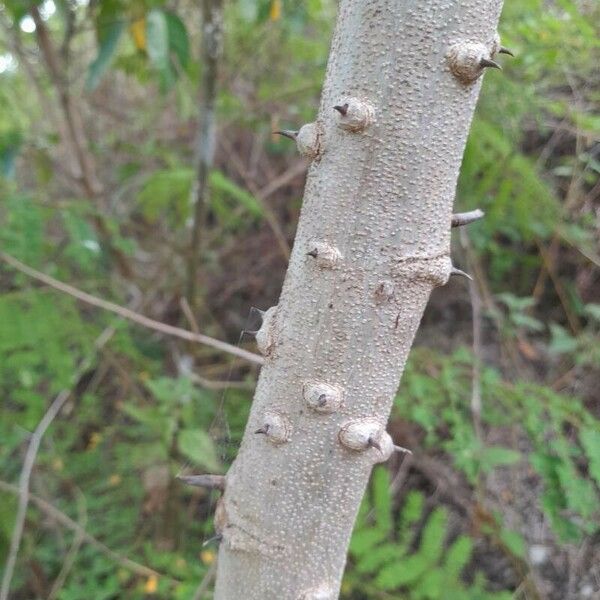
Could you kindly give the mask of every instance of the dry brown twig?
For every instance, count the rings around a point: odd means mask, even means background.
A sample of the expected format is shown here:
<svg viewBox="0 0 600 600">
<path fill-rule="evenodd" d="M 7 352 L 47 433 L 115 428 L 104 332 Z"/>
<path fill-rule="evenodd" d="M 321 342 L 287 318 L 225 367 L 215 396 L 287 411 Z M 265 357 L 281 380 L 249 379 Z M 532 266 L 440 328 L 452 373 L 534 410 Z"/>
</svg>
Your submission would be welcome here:
<svg viewBox="0 0 600 600">
<path fill-rule="evenodd" d="M 60 571 L 54 582 L 48 595 L 47 600 L 54 600 L 62 588 L 66 580 L 68 575 L 74 564 L 78 553 L 84 541 L 85 528 L 87 521 L 87 511 L 85 497 L 81 491 L 77 488 L 77 504 L 79 516 L 77 524 L 81 529 L 75 532 L 74 538 Z"/>
<path fill-rule="evenodd" d="M 471 411 L 474 429 L 477 438 L 480 442 L 483 441 L 481 414 L 482 409 L 481 390 L 482 343 L 482 304 L 477 277 L 475 280 L 469 282 L 469 292 L 472 310 L 473 357 L 472 376 Z M 474 271 L 477 276 L 477 271 L 473 269 L 471 257 L 472 253 L 467 252 L 470 247 L 468 235 L 463 228 L 460 232 L 460 238 L 461 244 L 467 255 L 467 259 L 469 264 L 469 269 Z"/>
<path fill-rule="evenodd" d="M 283 258 L 288 261 L 290 257 L 290 248 L 283 230 L 274 211 L 266 201 L 254 181 L 247 172 L 234 146 L 223 136 L 220 142 L 226 151 L 231 163 L 234 167 L 252 194 L 260 205 L 266 220 L 271 229 Z"/>
<path fill-rule="evenodd" d="M 73 384 L 71 388 L 62 390 L 55 398 L 35 429 L 30 439 L 20 476 L 18 489 L 19 493 L 17 512 L 13 529 L 8 556 L 6 562 L 0 590 L 0 600 L 7 600 L 21 542 L 29 500 L 29 488 L 31 475 L 42 438 L 46 431 L 71 395 L 72 391 L 91 364 L 91 357 L 87 357 L 79 367 L 73 379 Z M 104 330 L 95 342 L 96 353 L 107 343 L 114 333 L 114 328 L 110 327 Z"/>
<path fill-rule="evenodd" d="M 143 326 L 161 333 L 201 344 L 233 355 L 255 364 L 263 365 L 264 360 L 261 356 L 230 344 L 210 337 L 206 335 L 197 333 L 160 322 L 140 314 L 130 309 L 102 299 L 82 291 L 72 286 L 59 281 L 26 265 L 10 255 L 1 252 L 0 259 L 19 271 L 51 287 L 74 297 L 88 304 L 104 309 Z"/>
<path fill-rule="evenodd" d="M 92 546 L 111 560 L 136 574 L 144 577 L 148 577 L 152 576 L 164 579 L 175 583 L 179 583 L 177 580 L 130 559 L 112 550 L 86 531 L 77 523 L 53 505 L 45 500 L 31 493 L 28 493 L 29 500 L 39 508 L 43 512 L 68 529 L 83 536 L 84 541 Z M 4 481 L 0 480 L 0 490 L 17 495 L 19 494 L 19 487 Z"/>
<path fill-rule="evenodd" d="M 192 600 L 201 600 L 207 590 L 214 579 L 217 569 L 217 561 L 215 560 L 210 566 L 195 592 Z"/>
</svg>

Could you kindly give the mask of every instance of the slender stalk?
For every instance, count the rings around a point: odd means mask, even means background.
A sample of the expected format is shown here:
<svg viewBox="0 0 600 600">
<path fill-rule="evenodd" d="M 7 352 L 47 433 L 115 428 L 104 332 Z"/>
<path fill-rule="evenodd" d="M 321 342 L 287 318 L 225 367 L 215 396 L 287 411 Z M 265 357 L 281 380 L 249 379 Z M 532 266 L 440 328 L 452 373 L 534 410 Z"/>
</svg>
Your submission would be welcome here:
<svg viewBox="0 0 600 600">
<path fill-rule="evenodd" d="M 8 254 L 0 252 L 0 259 L 21 272 L 51 287 L 88 304 L 104 309 L 143 326 L 161 333 L 181 338 L 193 342 L 199 343 L 244 359 L 259 365 L 264 362 L 261 356 L 238 347 L 202 334 L 193 332 L 160 322 L 140 314 L 130 309 L 94 296 L 57 280 L 26 265 Z"/>
<path fill-rule="evenodd" d="M 62 53 L 58 51 L 37 6 L 33 5 L 29 11 L 36 26 L 36 36 L 49 78 L 55 90 L 65 123 L 59 130 L 65 144 L 68 148 L 76 166 L 75 180 L 79 189 L 89 199 L 97 203 L 102 203 L 106 196 L 104 188 L 98 178 L 95 159 L 89 148 L 89 144 L 83 123 L 81 107 L 81 98 L 73 94 L 69 86 L 67 64 L 63 58 L 69 54 L 68 43 L 71 37 L 66 37 Z M 99 213 L 92 217 L 93 224 L 101 240 L 105 243 L 109 253 L 115 260 L 121 274 L 131 276 L 131 266 L 127 256 L 112 244 L 110 230 L 103 216 Z"/>
<path fill-rule="evenodd" d="M 193 192 L 193 218 L 188 268 L 187 297 L 192 311 L 197 311 L 198 304 L 197 277 L 201 258 L 207 207 L 209 202 L 209 191 L 208 180 L 213 163 L 215 150 L 216 124 L 215 108 L 218 85 L 219 60 L 222 52 L 222 29 L 223 11 L 222 0 L 202 0 L 203 35 L 202 40 L 202 58 L 203 72 L 201 86 L 200 119 L 196 155 L 196 179 Z"/>
<path fill-rule="evenodd" d="M 45 500 L 31 493 L 28 493 L 28 500 L 49 517 L 76 534 L 81 536 L 85 542 L 116 563 L 132 572 L 145 577 L 155 576 L 173 583 L 178 583 L 178 581 L 166 575 L 134 561 L 114 551 L 86 531 L 83 527 L 53 505 Z M 17 486 L 4 481 L 0 480 L 0 491 L 20 495 L 20 488 Z"/>
<path fill-rule="evenodd" d="M 0 589 L 0 600 L 7 600 L 21 542 L 29 499 L 29 489 L 31 474 L 41 441 L 46 431 L 71 395 L 71 391 L 91 364 L 91 358 L 86 358 L 79 367 L 73 381 L 71 388 L 63 390 L 57 395 L 35 429 L 30 439 L 19 480 L 19 497 L 17 511 L 10 544 L 9 553 L 5 565 L 3 577 Z M 114 328 L 107 328 L 98 338 L 95 343 L 95 352 L 99 351 L 108 341 L 114 333 Z"/>
<path fill-rule="evenodd" d="M 33 5 L 30 12 L 36 26 L 36 34 L 39 46 L 46 65 L 49 76 L 57 93 L 67 127 L 68 142 L 77 161 L 80 171 L 80 180 L 88 197 L 93 198 L 103 192 L 96 176 L 94 160 L 89 152 L 81 114 L 78 104 L 74 101 L 73 96 L 69 88 L 66 70 L 58 53 L 55 48 L 46 25 L 40 14 L 38 7 Z"/>
</svg>

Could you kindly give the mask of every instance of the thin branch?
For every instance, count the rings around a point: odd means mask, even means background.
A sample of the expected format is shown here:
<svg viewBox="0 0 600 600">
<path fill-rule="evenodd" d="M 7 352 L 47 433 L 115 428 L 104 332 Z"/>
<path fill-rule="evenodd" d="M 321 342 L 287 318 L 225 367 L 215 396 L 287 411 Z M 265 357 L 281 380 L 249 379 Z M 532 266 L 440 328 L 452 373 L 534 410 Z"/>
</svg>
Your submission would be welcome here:
<svg viewBox="0 0 600 600">
<path fill-rule="evenodd" d="M 82 120 L 80 108 L 74 101 L 69 89 L 65 69 L 55 48 L 48 30 L 41 16 L 37 6 L 32 6 L 30 13 L 36 25 L 36 35 L 39 47 L 47 67 L 50 78 L 55 88 L 63 111 L 69 134 L 68 140 L 79 165 L 87 196 L 91 199 L 102 193 L 102 188 L 96 177 L 94 161 L 89 151 Z"/>
<path fill-rule="evenodd" d="M 476 438 L 481 442 L 483 441 L 482 421 L 481 414 L 482 410 L 481 387 L 482 345 L 482 302 L 477 281 L 469 281 L 469 292 L 472 310 L 473 359 L 472 374 L 471 411 Z M 460 236 L 461 244 L 465 250 L 470 249 L 470 244 L 467 232 L 463 229 Z M 470 257 L 470 253 L 466 252 L 467 256 Z M 473 265 L 469 263 L 470 270 Z"/>
<path fill-rule="evenodd" d="M 217 560 L 215 560 L 210 566 L 204 577 L 200 583 L 193 596 L 192 600 L 201 600 L 203 596 L 208 589 L 214 578 L 216 574 L 217 568 Z"/>
<path fill-rule="evenodd" d="M 30 14 L 36 26 L 35 33 L 40 51 L 47 68 L 48 75 L 55 89 L 58 101 L 62 111 L 65 124 L 59 131 L 77 164 L 77 171 L 76 175 L 77 187 L 81 187 L 86 197 L 95 202 L 106 200 L 104 188 L 98 178 L 95 160 L 93 155 L 90 151 L 82 116 L 82 106 L 83 96 L 72 93 L 69 86 L 67 65 L 62 61 L 53 41 L 50 32 L 41 16 L 37 6 L 33 5 L 30 9 Z M 114 258 L 121 273 L 126 276 L 131 276 L 131 267 L 125 254 L 112 243 L 110 231 L 103 217 L 99 214 L 93 216 L 91 220 L 100 237 L 106 244 L 112 258 Z"/>
<path fill-rule="evenodd" d="M 55 398 L 37 426 L 30 439 L 19 480 L 19 496 L 17 512 L 11 538 L 9 553 L 6 562 L 0 592 L 0 600 L 7 600 L 21 542 L 29 499 L 29 491 L 30 479 L 33 467 L 43 435 L 62 408 L 70 396 L 72 389 L 77 383 L 88 368 L 91 362 L 91 356 L 81 363 L 73 380 L 73 386 L 69 389 L 62 390 Z M 96 341 L 95 350 L 97 351 L 105 345 L 114 333 L 114 328 L 106 328 Z"/>
<path fill-rule="evenodd" d="M 274 211 L 266 201 L 252 179 L 247 172 L 234 147 L 224 135 L 221 140 L 221 144 L 224 148 L 232 164 L 254 197 L 260 205 L 264 216 L 276 240 L 282 255 L 286 262 L 290 259 L 290 248 L 284 232 Z M 307 166 L 302 163 L 301 165 L 305 171 Z"/>
<path fill-rule="evenodd" d="M 559 277 L 556 272 L 554 262 L 556 258 L 556 253 L 558 249 L 558 243 L 554 238 L 548 250 L 541 241 L 537 240 L 536 241 L 544 267 L 554 287 L 572 332 L 577 336 L 580 332 L 582 327 L 579 318 L 576 313 L 571 310 L 569 304 L 569 297 Z M 554 246 L 555 252 L 551 252 Z"/>
<path fill-rule="evenodd" d="M 452 228 L 464 226 L 480 219 L 484 217 L 485 213 L 480 209 L 476 209 L 469 212 L 453 214 L 451 222 Z"/>
<path fill-rule="evenodd" d="M 71 546 L 64 561 L 60 571 L 54 582 L 48 595 L 47 600 L 54 600 L 57 596 L 62 588 L 74 564 L 80 548 L 84 541 L 84 534 L 87 521 L 87 511 L 85 497 L 78 488 L 77 493 L 78 500 L 77 504 L 79 516 L 77 524 L 81 529 L 75 532 L 74 538 Z"/>
<path fill-rule="evenodd" d="M 288 169 L 278 176 L 270 181 L 269 183 L 259 190 L 256 195 L 264 201 L 284 186 L 290 184 L 295 179 L 301 175 L 305 174 L 307 169 L 305 160 L 299 160 L 299 161 L 291 165 Z"/>
<path fill-rule="evenodd" d="M 198 272 L 203 246 L 204 229 L 206 224 L 206 215 L 210 192 L 208 179 L 214 158 L 216 131 L 216 101 L 218 85 L 219 62 L 222 54 L 223 16 L 223 0 L 205 0 L 201 1 L 203 25 L 202 48 L 202 62 L 204 66 L 201 85 L 202 97 L 197 147 L 196 170 L 197 174 L 193 192 L 194 197 L 193 210 L 193 220 L 188 270 L 187 297 L 193 311 L 198 308 L 197 285 Z"/>
<path fill-rule="evenodd" d="M 261 365 L 265 362 L 261 356 L 230 344 L 210 337 L 203 334 L 197 334 L 187 330 L 160 322 L 142 315 L 132 310 L 119 305 L 96 297 L 67 284 L 61 282 L 26 265 L 10 255 L 0 252 L 0 259 L 19 271 L 53 288 L 70 295 L 83 302 L 106 310 L 158 332 L 205 345 L 214 349 L 228 353 L 253 363 Z"/>
<path fill-rule="evenodd" d="M 251 381 L 239 381 L 217 380 L 208 379 L 192 372 L 186 376 L 194 383 L 208 390 L 218 391 L 228 389 L 252 390 L 255 386 L 255 383 Z"/>
<path fill-rule="evenodd" d="M 225 477 L 221 475 L 207 474 L 201 475 L 191 475 L 187 476 L 183 475 L 176 475 L 178 480 L 188 485 L 195 487 L 203 487 L 203 488 L 223 490 L 225 489 L 226 481 Z"/>
<path fill-rule="evenodd" d="M 179 583 L 178 581 L 164 574 L 158 572 L 146 566 L 136 562 L 114 551 L 98 540 L 86 531 L 77 523 L 57 508 L 45 500 L 29 492 L 27 498 L 43 512 L 70 530 L 83 536 L 84 541 L 95 548 L 104 555 L 114 562 L 138 575 L 145 577 L 155 576 L 172 582 Z M 0 479 L 0 490 L 17 495 L 20 493 L 19 487 L 4 481 Z"/>
<path fill-rule="evenodd" d="M 192 310 L 186 298 L 181 296 L 179 303 L 182 310 L 185 316 L 188 321 L 193 332 L 197 334 L 199 333 L 199 327 Z"/>
</svg>

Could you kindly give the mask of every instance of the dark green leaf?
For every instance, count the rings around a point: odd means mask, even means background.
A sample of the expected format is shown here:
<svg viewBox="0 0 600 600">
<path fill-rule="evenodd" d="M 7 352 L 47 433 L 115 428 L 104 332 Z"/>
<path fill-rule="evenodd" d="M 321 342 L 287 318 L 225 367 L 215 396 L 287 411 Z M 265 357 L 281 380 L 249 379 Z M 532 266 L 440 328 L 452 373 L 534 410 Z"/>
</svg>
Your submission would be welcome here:
<svg viewBox="0 0 600 600">
<path fill-rule="evenodd" d="M 189 39 L 185 25 L 177 15 L 167 11 L 166 16 L 168 39 L 169 49 L 172 54 L 174 54 L 179 64 L 179 68 L 186 68 L 189 61 Z"/>
<path fill-rule="evenodd" d="M 207 432 L 201 429 L 188 429 L 180 431 L 177 438 L 178 447 L 180 452 L 196 464 L 205 468 L 211 472 L 216 473 L 220 472 L 222 468 L 216 452 L 214 444 L 211 438 Z"/>
<path fill-rule="evenodd" d="M 146 47 L 149 59 L 160 76 L 161 80 L 161 85 L 163 89 L 168 89 L 173 82 L 174 78 L 170 62 L 169 53 L 169 28 L 166 13 L 159 9 L 154 9 L 147 15 L 146 22 Z"/>
<path fill-rule="evenodd" d="M 108 24 L 104 27 L 104 31 L 96 59 L 89 65 L 88 73 L 85 85 L 88 91 L 93 91 L 96 87 L 114 59 L 125 25 L 125 21 L 118 21 Z"/>
<path fill-rule="evenodd" d="M 579 434 L 579 438 L 589 462 L 589 472 L 591 476 L 596 482 L 599 487 L 600 485 L 600 428 L 590 428 L 588 427 L 581 430 Z"/>
</svg>

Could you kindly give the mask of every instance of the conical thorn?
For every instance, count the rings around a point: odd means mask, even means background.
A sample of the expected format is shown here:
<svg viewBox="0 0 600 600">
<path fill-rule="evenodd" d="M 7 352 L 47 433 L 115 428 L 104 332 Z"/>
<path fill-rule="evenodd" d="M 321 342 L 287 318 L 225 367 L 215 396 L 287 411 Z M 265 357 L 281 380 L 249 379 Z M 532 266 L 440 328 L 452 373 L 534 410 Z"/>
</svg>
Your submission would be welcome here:
<svg viewBox="0 0 600 600">
<path fill-rule="evenodd" d="M 376 448 L 382 454 L 382 450 L 381 446 L 377 440 L 372 436 L 368 437 L 367 445 L 370 447 Z"/>
<path fill-rule="evenodd" d="M 466 225 L 478 220 L 484 217 L 485 213 L 480 209 L 476 209 L 469 212 L 453 214 L 451 223 L 452 227 L 458 227 Z"/>
<path fill-rule="evenodd" d="M 503 46 L 501 46 L 498 51 L 498 53 L 502 54 L 506 54 L 509 55 L 513 57 L 515 56 L 513 52 L 508 48 Z"/>
<path fill-rule="evenodd" d="M 413 452 L 410 450 L 406 448 L 396 445 L 394 445 L 394 449 L 395 451 L 410 455 L 413 455 Z"/>
<path fill-rule="evenodd" d="M 279 131 L 274 131 L 273 134 L 277 134 L 286 137 L 295 141 L 298 135 L 298 131 L 290 130 L 277 130 Z"/>
<path fill-rule="evenodd" d="M 502 67 L 498 63 L 490 59 L 482 58 L 479 63 L 480 67 L 483 68 L 487 68 L 485 67 L 500 69 L 501 71 Z"/>
<path fill-rule="evenodd" d="M 206 474 L 202 475 L 194 475 L 186 476 L 178 475 L 176 478 L 184 483 L 196 487 L 203 487 L 211 489 L 215 489 L 224 490 L 225 486 L 225 477 L 220 475 Z"/>
<path fill-rule="evenodd" d="M 452 276 L 458 276 L 465 277 L 471 281 L 473 281 L 473 277 L 467 273 L 455 267 L 452 267 L 450 274 Z"/>
<path fill-rule="evenodd" d="M 258 429 L 253 433 L 258 434 L 264 434 L 264 435 L 268 434 L 269 429 L 269 425 L 267 423 L 260 428 Z"/>
<path fill-rule="evenodd" d="M 215 542 L 220 542 L 223 538 L 222 534 L 218 534 L 216 535 L 211 537 L 203 542 L 202 547 L 205 547 L 211 543 L 217 541 Z"/>
<path fill-rule="evenodd" d="M 337 105 L 333 107 L 335 110 L 339 112 L 342 116 L 346 116 L 346 115 L 348 111 L 349 105 L 350 104 L 346 103 L 342 105 Z"/>
</svg>

